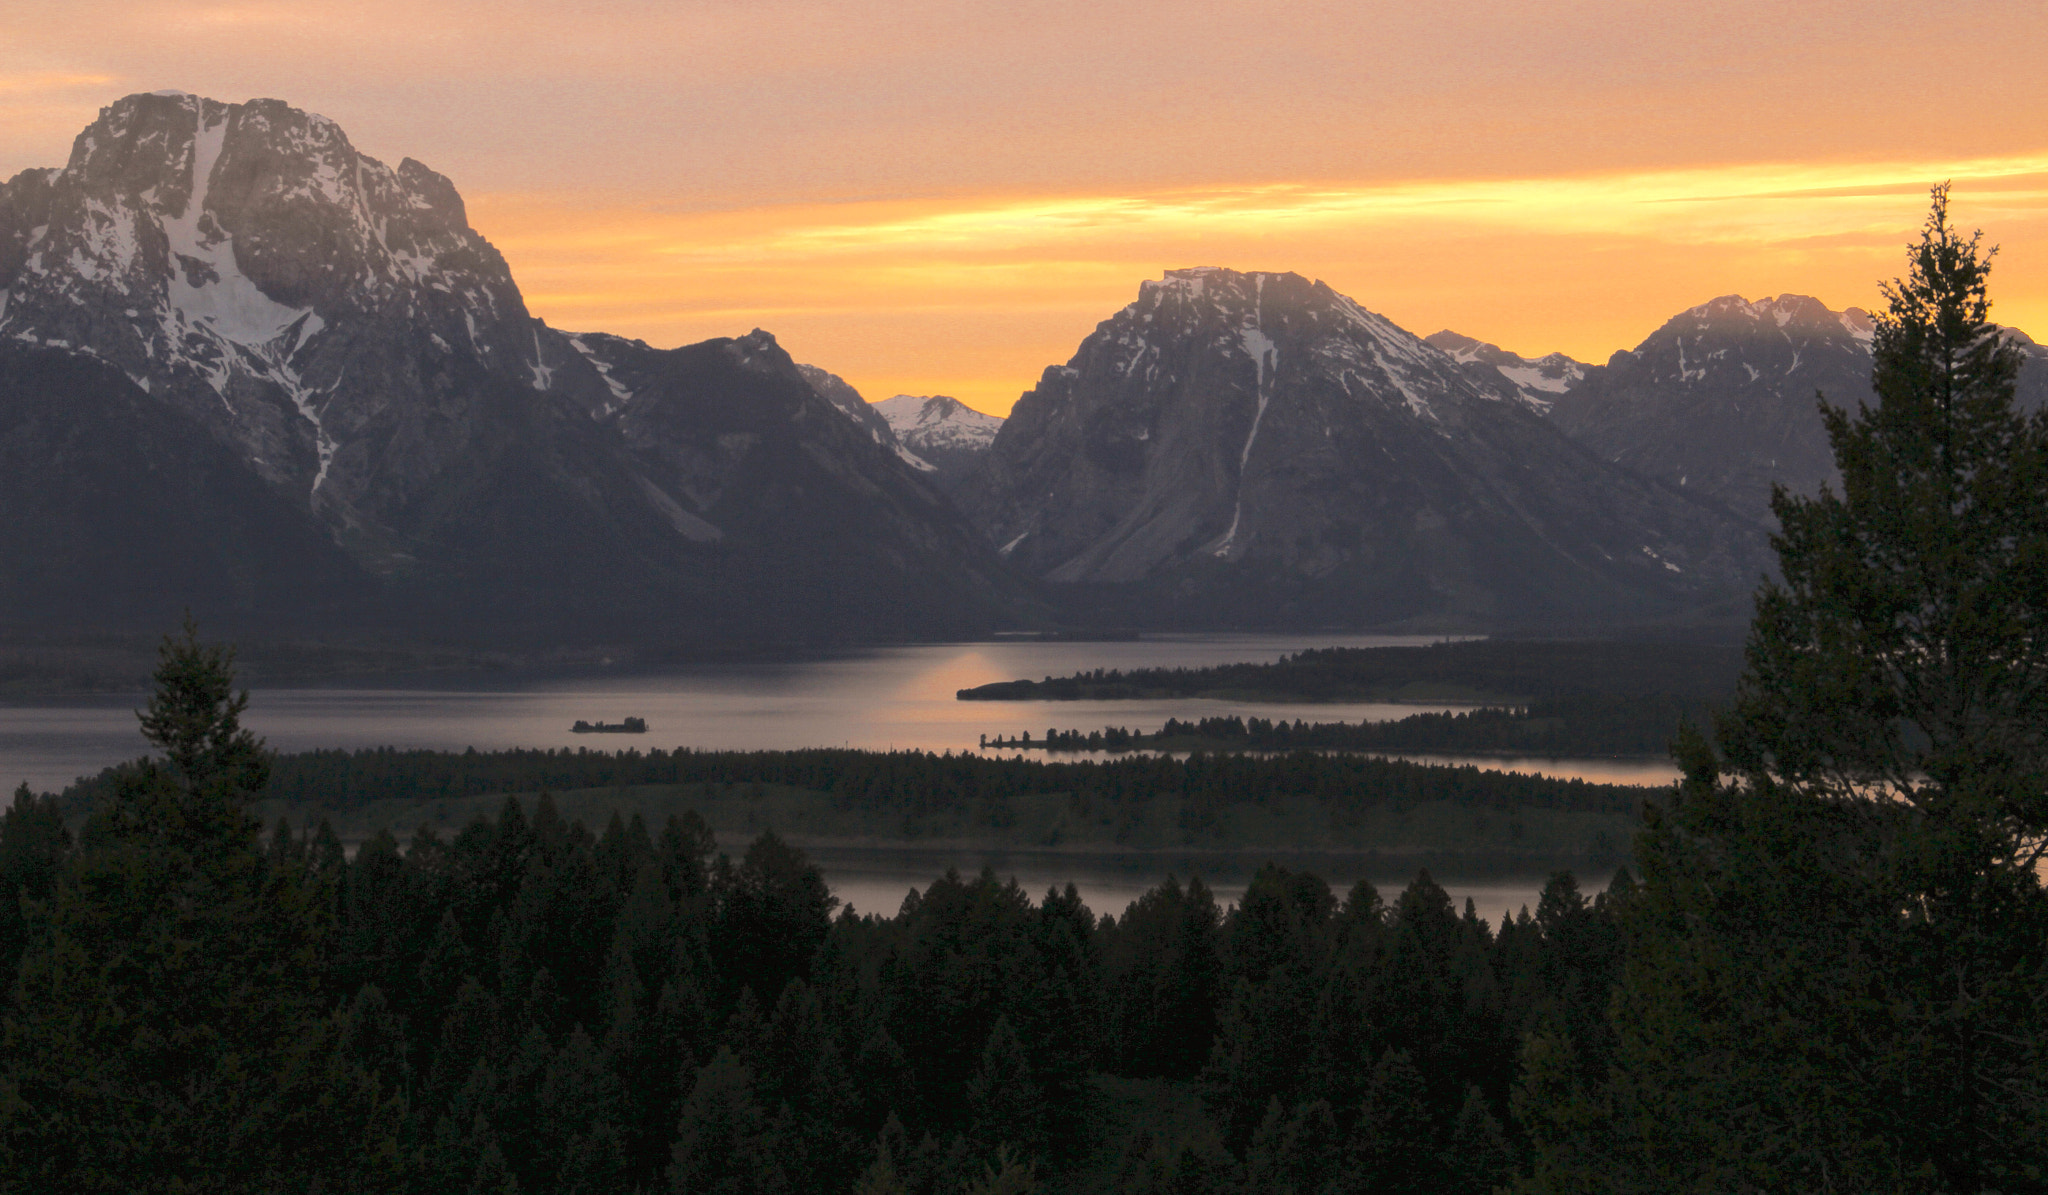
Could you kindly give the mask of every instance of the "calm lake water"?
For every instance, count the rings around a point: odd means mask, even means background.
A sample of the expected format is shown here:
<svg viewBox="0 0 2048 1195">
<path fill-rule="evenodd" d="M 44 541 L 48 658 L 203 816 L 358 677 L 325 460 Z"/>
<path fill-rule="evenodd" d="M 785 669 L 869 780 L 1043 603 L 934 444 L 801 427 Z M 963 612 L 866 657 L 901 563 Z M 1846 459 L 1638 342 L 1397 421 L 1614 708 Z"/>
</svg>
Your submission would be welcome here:
<svg viewBox="0 0 2048 1195">
<path fill-rule="evenodd" d="M 1153 732 L 1169 718 L 1191 720 L 1223 714 L 1323 721 L 1385 720 L 1452 706 L 1371 703 L 1271 704 L 1197 700 L 1093 702 L 960 702 L 955 691 L 994 681 L 1067 675 L 1076 671 L 1265 662 L 1311 647 L 1407 645 L 1433 641 L 1419 636 L 1217 634 L 1150 637 L 1130 643 L 994 642 L 883 648 L 806 661 L 724 665 L 649 675 L 563 679 L 496 688 L 276 688 L 255 690 L 244 722 L 279 750 L 389 746 L 455 750 L 524 747 L 763 749 L 842 746 L 881 750 L 973 751 L 980 737 L 1118 725 Z M 143 753 L 132 697 L 0 706 L 0 784 L 56 791 L 78 777 Z M 1162 875 L 1070 860 L 927 859 L 873 854 L 836 860 L 829 869 L 837 890 L 863 910 L 893 912 L 908 886 L 926 884 L 949 865 L 970 872 L 991 861 L 1041 896 L 1048 883 L 1076 881 L 1098 911 L 1117 911 Z M 1663 761 L 1472 759 L 1455 761 L 1612 782 L 1658 784 L 1677 777 Z M 1543 880 L 1522 876 L 1491 896 L 1494 880 L 1445 886 L 1494 906 L 1516 908 Z M 568 730 L 573 720 L 616 721 L 630 714 L 649 722 L 645 736 L 577 735 Z M 1389 896 L 1412 877 L 1323 873 L 1334 881 L 1370 878 Z M 1219 894 L 1240 892 L 1253 864 L 1238 862 L 1235 881 L 1213 870 Z"/>
</svg>

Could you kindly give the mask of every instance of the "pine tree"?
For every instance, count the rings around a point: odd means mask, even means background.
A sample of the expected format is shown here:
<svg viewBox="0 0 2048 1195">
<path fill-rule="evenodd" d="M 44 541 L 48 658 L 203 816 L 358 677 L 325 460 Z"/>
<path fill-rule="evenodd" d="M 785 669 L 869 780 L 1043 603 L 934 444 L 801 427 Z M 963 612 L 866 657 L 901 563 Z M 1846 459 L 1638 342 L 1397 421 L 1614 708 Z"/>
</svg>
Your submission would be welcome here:
<svg viewBox="0 0 2048 1195">
<path fill-rule="evenodd" d="M 752 1074 L 730 1050 L 721 1048 L 710 1063 L 699 1070 L 681 1110 L 669 1183 L 676 1195 L 775 1195 L 790 1190 L 766 1118 L 755 1098 Z"/>
<path fill-rule="evenodd" d="M 853 1188 L 854 1195 L 908 1195 L 908 1191 L 897 1169 L 895 1156 L 901 1146 L 903 1135 L 901 1126 L 892 1115 L 876 1143 L 872 1161 Z"/>
<path fill-rule="evenodd" d="M 16 790 L 12 805 L 0 819 L 0 986 L 0 1009 L 12 993 L 17 966 L 27 945 L 29 925 L 27 903 L 47 899 L 72 848 L 71 838 L 55 798 L 35 795 L 24 782 Z"/>
<path fill-rule="evenodd" d="M 1516 1160 L 1512 1147 L 1500 1122 L 1491 1111 L 1477 1086 L 1468 1089 L 1465 1101 L 1453 1123 L 1448 1141 L 1440 1161 L 1447 1178 L 1443 1188 L 1445 1195 L 1488 1195 L 1512 1176 Z"/>
<path fill-rule="evenodd" d="M 714 940 L 724 978 L 733 990 L 750 986 L 761 1001 L 773 1003 L 788 980 L 806 972 L 813 956 L 829 932 L 832 909 L 836 904 L 817 867 L 802 853 L 769 831 L 752 843 L 739 866 L 732 867 L 722 859 L 714 884 L 719 904 L 718 932 Z"/>
<path fill-rule="evenodd" d="M 2048 835 L 2048 420 L 2013 409 L 2018 353 L 1988 321 L 1988 253 L 1949 224 L 1945 186 L 1876 327 L 1872 405 L 1858 412 L 1822 405 L 1842 484 L 1813 498 L 1775 494 L 1782 579 L 1761 588 L 1737 702 L 1709 740 L 1682 734 L 1678 752 L 1686 777 L 1669 811 L 1653 811 L 1637 846 L 1645 882 L 1629 903 L 1630 963 L 1615 1009 L 1615 1060 L 1605 1081 L 1580 1082 L 1571 1043 L 1552 1036 L 1532 1043 L 1523 1101 L 1538 1144 L 1536 1186 L 1552 1190 L 1904 1189 L 1942 1191 L 2038 1189 L 2048 1177 L 2048 906 L 2037 871 Z"/>
<path fill-rule="evenodd" d="M 972 1137 L 986 1148 L 1007 1145 L 1028 1156 L 1038 1156 L 1046 1145 L 1048 1112 L 1041 1086 L 1030 1065 L 1022 1045 L 1006 1017 L 999 1017 L 982 1053 L 980 1066 L 965 1092 Z"/>
<path fill-rule="evenodd" d="M 21 964 L 17 1002 L 0 1034 L 0 1189 L 129 1190 L 140 1174 L 167 1189 L 244 1189 L 312 1179 L 338 1142 L 361 1147 L 386 1109 L 373 1079 L 320 1053 L 336 1032 L 322 1015 L 318 956 L 326 920 L 310 893 L 308 862 L 294 849 L 266 856 L 246 808 L 268 776 L 268 758 L 259 741 L 238 723 L 248 696 L 234 694 L 231 650 L 202 643 L 189 621 L 182 639 L 166 639 L 141 729 L 163 755 L 124 770 L 83 831 L 81 849 L 60 873 Z"/>
<path fill-rule="evenodd" d="M 963 1195 L 1037 1195 L 1041 1188 L 1037 1180 L 1035 1164 L 1016 1158 L 1008 1147 L 999 1147 L 993 1160 L 984 1167 L 982 1176 L 963 1187 Z"/>
<path fill-rule="evenodd" d="M 1252 1138 L 1245 1160 L 1247 1190 L 1275 1195 L 1320 1195 L 1336 1189 L 1344 1153 L 1332 1110 L 1326 1101 L 1316 1100 L 1298 1107 L 1292 1114 L 1283 1114 L 1279 1100 L 1273 1099 Z"/>
<path fill-rule="evenodd" d="M 1419 1195 L 1439 1189 L 1443 1181 L 1434 1151 L 1438 1133 L 1428 1105 L 1425 1081 L 1405 1052 L 1389 1049 L 1374 1066 L 1359 1113 L 1346 1148 L 1345 1167 L 1352 1187 L 1387 1195 Z"/>
</svg>

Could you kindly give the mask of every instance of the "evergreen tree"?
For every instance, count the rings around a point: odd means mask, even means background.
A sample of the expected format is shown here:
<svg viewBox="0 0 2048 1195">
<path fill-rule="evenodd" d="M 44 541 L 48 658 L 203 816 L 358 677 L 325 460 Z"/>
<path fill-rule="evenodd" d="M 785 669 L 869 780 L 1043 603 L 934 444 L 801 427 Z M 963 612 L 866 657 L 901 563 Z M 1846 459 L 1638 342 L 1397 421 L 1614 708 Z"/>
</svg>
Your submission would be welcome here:
<svg viewBox="0 0 2048 1195">
<path fill-rule="evenodd" d="M 758 1000 L 773 1004 L 787 981 L 805 973 L 830 928 L 832 908 L 839 902 L 830 894 L 819 870 L 803 853 L 767 831 L 752 843 L 739 866 L 731 866 L 722 858 L 714 883 L 719 909 L 718 932 L 714 940 L 724 976 L 733 989 L 752 987 Z"/>
<path fill-rule="evenodd" d="M 1389 1050 L 1376 1062 L 1366 1087 L 1366 1093 L 1346 1148 L 1346 1170 L 1352 1187 L 1382 1195 L 1425 1195 L 1441 1188 L 1442 1178 L 1436 1156 L 1437 1129 L 1428 1106 L 1425 1081 L 1405 1051 Z"/>
<path fill-rule="evenodd" d="M 1206 1060 L 1215 1032 L 1221 970 L 1218 948 L 1221 915 L 1210 892 L 1196 878 L 1185 889 L 1171 876 L 1164 884 L 1140 896 L 1107 935 L 1105 967 L 1110 1038 L 1116 1045 L 1112 1061 L 1124 1074 L 1192 1078 Z"/>
<path fill-rule="evenodd" d="M 1478 1087 L 1468 1088 L 1465 1101 L 1453 1122 L 1447 1146 L 1439 1162 L 1448 1179 L 1442 1189 L 1446 1195 L 1487 1195 L 1512 1177 L 1516 1162 L 1514 1151 L 1499 1120 L 1494 1116 Z"/>
<path fill-rule="evenodd" d="M 1316 1100 L 1298 1107 L 1292 1114 L 1283 1114 L 1279 1100 L 1270 1101 L 1264 1118 L 1254 1133 L 1245 1159 L 1246 1191 L 1276 1195 L 1319 1195 L 1336 1190 L 1344 1152 L 1332 1110 L 1326 1101 Z"/>
<path fill-rule="evenodd" d="M 755 1099 L 752 1073 L 730 1049 L 721 1048 L 711 1062 L 699 1070 L 682 1108 L 673 1154 L 669 1186 L 678 1195 L 778 1195 L 790 1190 L 766 1117 Z"/>
<path fill-rule="evenodd" d="M 908 1190 L 897 1170 L 895 1155 L 900 1148 L 903 1136 L 901 1125 L 891 1116 L 877 1141 L 872 1161 L 853 1188 L 854 1195 L 908 1195 Z"/>
<path fill-rule="evenodd" d="M 1842 477 L 1840 494 L 1774 495 L 1782 578 L 1760 589 L 1738 701 L 1711 741 L 1683 734 L 1678 751 L 1686 776 L 1669 811 L 1653 811 L 1637 847 L 1645 882 L 1631 903 L 1629 975 L 1615 1007 L 1615 1060 L 1605 1081 L 1580 1081 L 1573 1043 L 1552 1034 L 1531 1044 L 1524 1106 L 1538 1138 L 1536 1186 L 1552 1190 L 1911 1190 L 1968 1192 L 2042 1188 L 2048 1173 L 2048 904 L 2037 871 L 2048 833 L 2048 419 L 2013 409 L 2018 352 L 1987 319 L 1989 254 L 1949 225 L 1945 186 L 1876 327 L 1872 406 L 1822 409 Z"/>
<path fill-rule="evenodd" d="M 1015 1158 L 1008 1148 L 998 1148 L 995 1159 L 985 1166 L 981 1177 L 964 1186 L 961 1195 L 1037 1195 L 1041 1189 L 1037 1180 L 1035 1164 Z"/>
<path fill-rule="evenodd" d="M 0 1009 L 12 993 L 17 966 L 28 941 L 29 921 L 28 903 L 47 899 L 71 850 L 72 841 L 55 798 L 35 795 L 24 782 L 17 788 L 11 807 L 0 818 Z"/>
<path fill-rule="evenodd" d="M 267 856 L 258 843 L 258 824 L 243 811 L 268 775 L 267 753 L 238 722 L 248 697 L 234 693 L 230 650 L 201 643 L 189 620 L 182 639 L 166 639 L 141 729 L 163 755 L 124 770 L 86 826 L 82 850 L 60 874 L 21 964 L 17 999 L 0 1032 L 0 1189 L 89 1191 L 152 1188 L 198 1191 L 319 1184 L 323 1165 L 376 1136 L 368 1122 L 387 1112 L 376 1082 L 328 1051 L 338 1032 L 322 1017 L 318 952 L 325 928 L 307 856 L 289 849 Z"/>
<path fill-rule="evenodd" d="M 1007 1017 L 998 1018 L 983 1051 L 980 1066 L 964 1092 L 969 1113 L 971 1137 L 987 1148 L 1007 1145 L 1028 1157 L 1039 1156 L 1046 1145 L 1048 1110 L 1041 1086 Z"/>
</svg>

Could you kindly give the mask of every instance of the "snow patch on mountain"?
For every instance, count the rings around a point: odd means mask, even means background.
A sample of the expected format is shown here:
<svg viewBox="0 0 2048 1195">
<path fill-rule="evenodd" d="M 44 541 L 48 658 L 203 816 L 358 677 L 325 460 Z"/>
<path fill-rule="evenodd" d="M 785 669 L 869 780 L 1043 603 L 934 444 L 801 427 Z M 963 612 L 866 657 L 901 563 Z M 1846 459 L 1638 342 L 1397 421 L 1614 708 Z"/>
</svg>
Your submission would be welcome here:
<svg viewBox="0 0 2048 1195">
<path fill-rule="evenodd" d="M 1563 394 L 1584 377 L 1587 366 L 1561 353 L 1553 353 L 1537 358 L 1526 358 L 1495 345 L 1445 329 L 1425 338 L 1426 343 L 1444 353 L 1474 376 L 1491 381 L 1495 374 L 1512 387 L 1511 396 L 1537 412 L 1546 411 L 1557 396 Z"/>
<path fill-rule="evenodd" d="M 598 413 L 599 418 L 609 415 L 632 400 L 634 393 L 614 376 L 612 363 L 598 354 L 579 336 L 571 336 L 566 339 L 573 349 L 591 364 L 615 400 L 605 405 Z"/>
</svg>

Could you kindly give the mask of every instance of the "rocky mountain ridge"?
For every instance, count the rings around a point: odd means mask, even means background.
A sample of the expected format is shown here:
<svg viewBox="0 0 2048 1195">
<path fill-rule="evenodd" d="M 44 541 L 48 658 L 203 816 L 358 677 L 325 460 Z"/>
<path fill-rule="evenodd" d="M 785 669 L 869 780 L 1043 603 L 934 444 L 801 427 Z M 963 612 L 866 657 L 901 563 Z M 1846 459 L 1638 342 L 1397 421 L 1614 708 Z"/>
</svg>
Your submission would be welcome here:
<svg viewBox="0 0 2048 1195">
<path fill-rule="evenodd" d="M 1817 406 L 1820 397 L 1837 406 L 1856 407 L 1870 398 L 1872 319 L 1859 308 L 1836 311 L 1810 296 L 1786 294 L 1750 301 L 1738 295 L 1724 295 L 1676 314 L 1633 349 L 1616 352 L 1606 365 L 1586 368 L 1583 378 L 1557 397 L 1548 410 L 1558 427 L 1609 462 L 1718 502 L 1744 517 L 1768 522 L 1771 485 L 1779 482 L 1795 493 L 1811 494 L 1837 476 Z M 2029 354 L 2018 397 L 2029 410 L 2048 400 L 2048 352 L 2014 329 L 2007 332 Z"/>
<path fill-rule="evenodd" d="M 471 227 L 449 181 L 409 158 L 393 169 L 357 151 L 335 123 L 271 99 L 231 105 L 178 92 L 120 99 L 80 134 L 64 169 L 27 171 L 0 186 L 0 342 L 103 364 L 101 373 L 28 372 L 71 379 L 92 396 L 67 405 L 25 392 L 7 413 L 25 443 L 69 443 L 104 410 L 152 444 L 189 443 L 192 429 L 225 453 L 154 456 L 157 468 L 246 471 L 259 488 L 180 485 L 197 494 L 254 493 L 324 535 L 350 567 L 319 585 L 367 625 L 542 638 L 635 637 L 697 642 L 734 636 L 809 639 L 963 633 L 1010 611 L 1020 591 L 980 536 L 896 453 L 833 406 L 764 331 L 664 352 L 625 338 L 553 330 L 529 314 L 503 257 Z M 72 560 L 83 588 L 135 585 L 114 548 L 138 512 L 88 505 Z M 70 616 L 24 580 L 0 621 L 32 624 Z M 253 567 L 304 570 L 318 554 L 294 549 L 268 558 L 257 544 Z M 55 492 L 70 484 L 63 459 L 33 461 L 32 477 Z M 222 617 L 294 617 L 253 597 L 257 607 L 221 607 Z M 39 561 L 13 555 L 0 569 L 32 573 Z"/>
<path fill-rule="evenodd" d="M 1425 342 L 1443 351 L 1483 385 L 1492 385 L 1496 376 L 1514 387 L 1520 399 L 1535 410 L 1547 410 L 1554 399 L 1584 378 L 1586 366 L 1562 353 L 1551 353 L 1539 358 L 1526 358 L 1489 343 L 1445 329 L 1424 338 Z"/>
<path fill-rule="evenodd" d="M 1187 625 L 1329 624 L 1495 625 L 1652 616 L 1745 595 L 1767 559 L 1759 529 L 1601 461 L 1565 437 L 1496 371 L 1490 379 L 1325 285 L 1301 277 L 1207 268 L 1169 271 L 1084 341 L 1068 365 L 1049 368 L 1011 412 L 980 471 L 961 488 L 961 502 L 1014 564 L 1108 610 L 1151 609 Z"/>
</svg>

